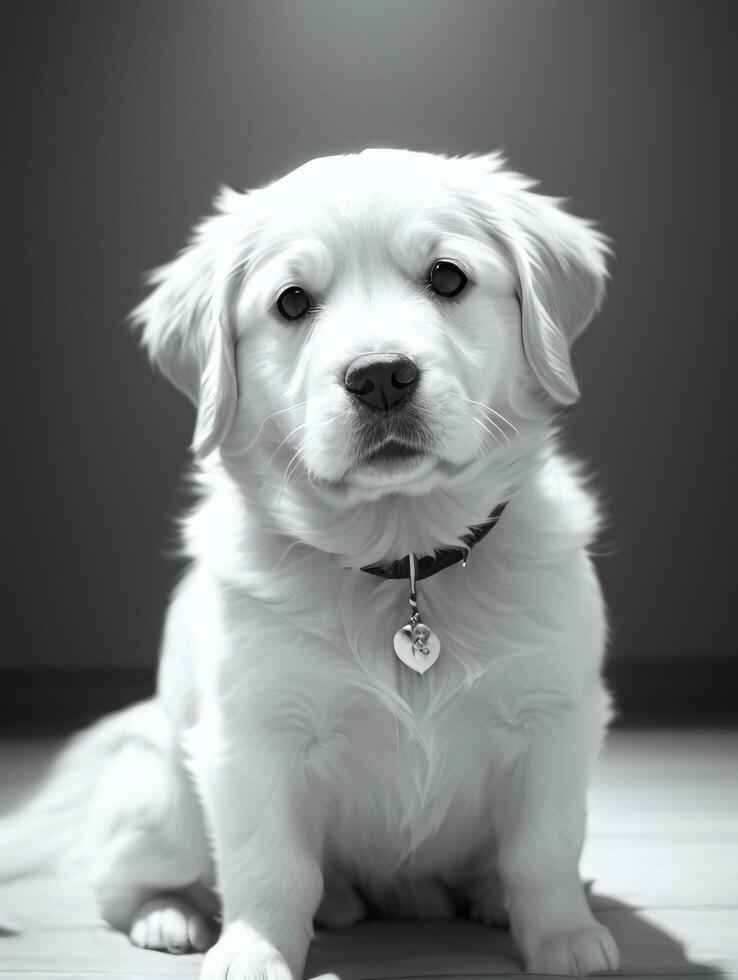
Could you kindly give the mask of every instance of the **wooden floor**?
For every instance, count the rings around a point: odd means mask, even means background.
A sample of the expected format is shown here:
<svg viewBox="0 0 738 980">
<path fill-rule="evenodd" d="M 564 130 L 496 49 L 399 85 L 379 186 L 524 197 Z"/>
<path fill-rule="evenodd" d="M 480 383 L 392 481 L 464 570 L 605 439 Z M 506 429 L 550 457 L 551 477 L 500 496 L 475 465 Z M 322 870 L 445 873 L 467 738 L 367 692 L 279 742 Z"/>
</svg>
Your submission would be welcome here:
<svg viewBox="0 0 738 980">
<path fill-rule="evenodd" d="M 582 864 L 583 878 L 592 881 L 591 902 L 598 918 L 610 927 L 622 949 L 623 965 L 620 974 L 635 977 L 718 977 L 738 980 L 738 731 L 614 732 L 599 764 L 591 795 L 590 832 Z M 120 980 L 151 976 L 174 979 L 197 977 L 201 956 L 176 957 L 137 949 L 99 920 L 89 892 L 81 883 L 59 878 L 33 878 L 0 885 L 0 977 L 27 980 L 62 978 Z M 381 980 L 385 978 L 454 978 L 515 976 L 522 968 L 508 933 L 464 922 L 432 923 L 368 923 L 315 937 L 308 966 L 308 977 L 333 971 L 346 980 Z M 0 809 L 12 805 L 34 783 L 53 749 L 54 742 L 0 742 Z"/>
</svg>

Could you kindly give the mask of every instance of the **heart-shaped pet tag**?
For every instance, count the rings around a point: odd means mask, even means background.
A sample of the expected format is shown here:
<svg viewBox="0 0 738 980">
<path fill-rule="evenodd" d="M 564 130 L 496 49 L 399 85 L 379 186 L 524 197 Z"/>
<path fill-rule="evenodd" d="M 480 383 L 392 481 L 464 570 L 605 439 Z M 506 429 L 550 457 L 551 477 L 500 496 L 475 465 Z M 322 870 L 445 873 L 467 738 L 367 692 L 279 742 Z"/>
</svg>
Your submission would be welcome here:
<svg viewBox="0 0 738 980">
<path fill-rule="evenodd" d="M 394 650 L 399 659 L 407 666 L 421 674 L 427 670 L 437 661 L 440 651 L 440 640 L 424 623 L 416 623 L 415 625 L 409 624 L 396 632 L 394 639 Z"/>
</svg>

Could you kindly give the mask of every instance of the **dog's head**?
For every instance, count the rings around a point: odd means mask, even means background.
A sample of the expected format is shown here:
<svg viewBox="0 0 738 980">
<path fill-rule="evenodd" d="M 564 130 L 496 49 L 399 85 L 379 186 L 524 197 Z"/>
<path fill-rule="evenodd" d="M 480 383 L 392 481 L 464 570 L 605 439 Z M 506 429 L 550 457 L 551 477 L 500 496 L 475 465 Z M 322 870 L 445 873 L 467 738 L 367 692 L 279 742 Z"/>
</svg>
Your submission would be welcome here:
<svg viewBox="0 0 738 980">
<path fill-rule="evenodd" d="M 225 191 L 218 201 L 218 213 L 198 227 L 193 242 L 176 260 L 153 275 L 156 288 L 134 313 L 154 363 L 198 406 L 194 448 L 201 457 L 219 450 L 225 459 L 242 457 L 257 448 L 285 480 L 298 470 L 308 482 L 373 498 L 391 492 L 420 493 L 439 485 L 483 455 L 499 452 L 524 428 L 579 397 L 569 349 L 597 308 L 603 294 L 607 245 L 589 223 L 562 212 L 558 201 L 531 192 L 531 182 L 504 170 L 499 156 L 453 159 L 399 150 L 369 150 L 357 155 L 317 159 L 261 190 L 247 194 Z"/>
</svg>

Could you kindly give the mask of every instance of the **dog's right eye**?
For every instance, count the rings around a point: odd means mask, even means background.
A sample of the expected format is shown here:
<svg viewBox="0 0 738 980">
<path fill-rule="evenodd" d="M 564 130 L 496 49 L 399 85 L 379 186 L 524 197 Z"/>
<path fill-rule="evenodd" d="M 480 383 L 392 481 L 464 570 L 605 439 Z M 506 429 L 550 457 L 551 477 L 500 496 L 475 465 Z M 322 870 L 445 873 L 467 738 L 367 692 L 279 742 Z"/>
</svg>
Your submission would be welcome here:
<svg viewBox="0 0 738 980">
<path fill-rule="evenodd" d="M 286 288 L 279 296 L 276 303 L 277 308 L 281 316 L 287 320 L 293 321 L 301 318 L 308 312 L 311 306 L 311 302 L 307 293 L 300 287 L 294 286 Z"/>
</svg>

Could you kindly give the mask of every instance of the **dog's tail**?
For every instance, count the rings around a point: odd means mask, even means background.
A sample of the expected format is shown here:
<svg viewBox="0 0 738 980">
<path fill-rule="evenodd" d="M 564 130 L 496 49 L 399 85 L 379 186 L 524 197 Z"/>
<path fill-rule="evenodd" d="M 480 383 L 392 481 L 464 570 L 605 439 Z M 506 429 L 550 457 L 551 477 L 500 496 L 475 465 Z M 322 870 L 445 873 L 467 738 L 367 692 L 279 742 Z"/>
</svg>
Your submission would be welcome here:
<svg viewBox="0 0 738 980">
<path fill-rule="evenodd" d="M 96 785 L 108 761 L 136 733 L 146 729 L 150 713 L 157 711 L 153 701 L 144 701 L 105 717 L 73 737 L 54 762 L 35 794 L 16 811 L 0 819 L 0 880 L 13 878 L 43 869 L 47 871 L 77 865 L 82 861 L 87 824 Z"/>
</svg>

